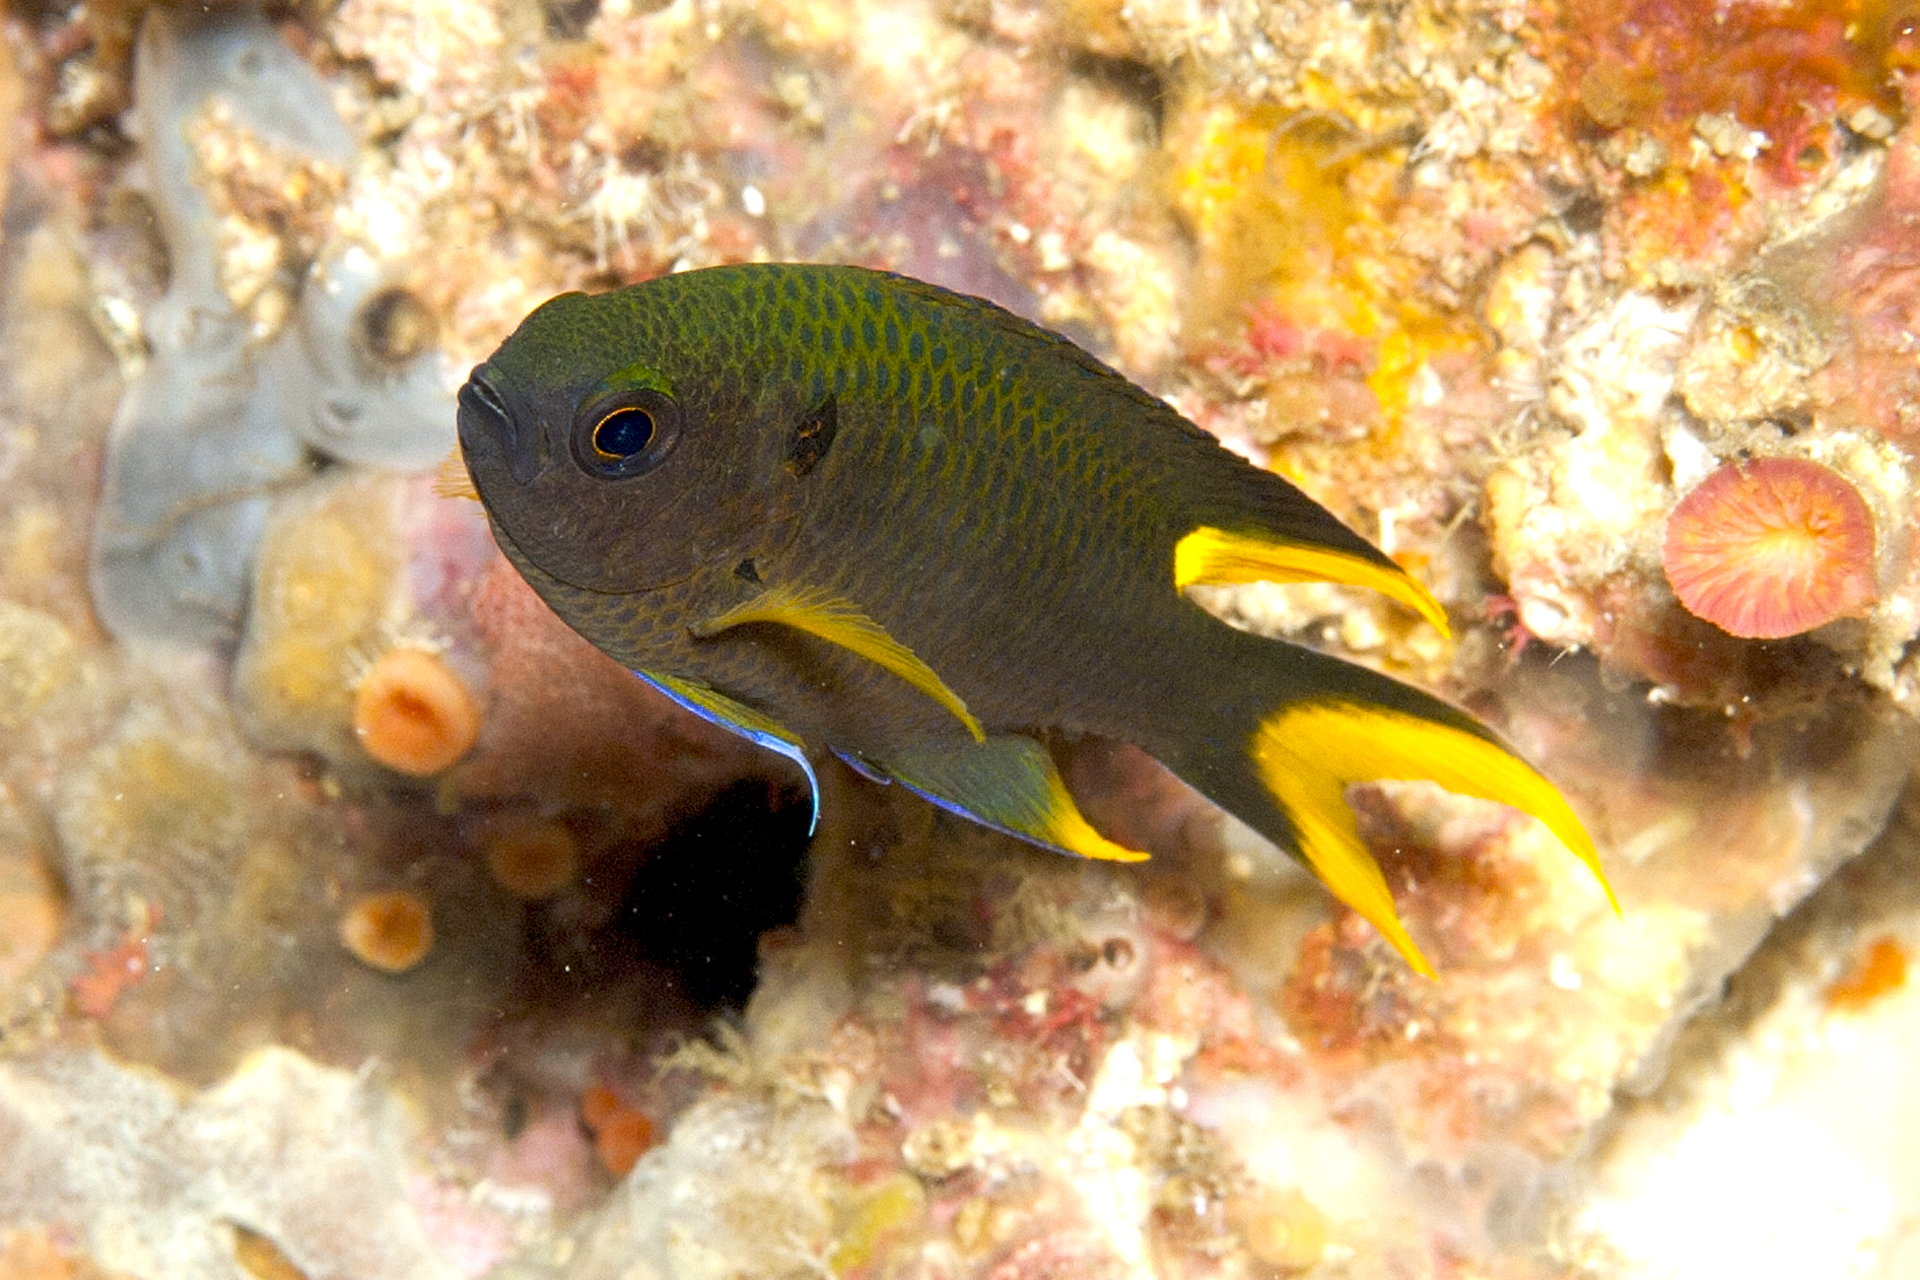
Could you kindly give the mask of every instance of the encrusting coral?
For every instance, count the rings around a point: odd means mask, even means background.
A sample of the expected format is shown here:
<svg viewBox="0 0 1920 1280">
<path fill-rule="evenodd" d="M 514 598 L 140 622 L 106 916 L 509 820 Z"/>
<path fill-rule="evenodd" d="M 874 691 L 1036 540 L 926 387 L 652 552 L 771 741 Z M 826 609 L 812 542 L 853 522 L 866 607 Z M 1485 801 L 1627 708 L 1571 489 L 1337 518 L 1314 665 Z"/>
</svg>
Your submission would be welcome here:
<svg viewBox="0 0 1920 1280">
<path fill-rule="evenodd" d="M 487 868 L 498 885 L 517 897 L 532 900 L 546 899 L 568 886 L 580 872 L 581 856 L 578 840 L 563 822 L 526 815 L 513 815 L 489 823 L 482 840 Z"/>
<path fill-rule="evenodd" d="M 1768 458 L 1721 467 L 1682 499 L 1669 518 L 1663 542 L 1663 568 L 1681 602 L 1690 612 L 1739 637 L 1783 639 L 1860 611 L 1876 599 L 1876 537 L 1871 514 L 1857 490 L 1841 476 L 1813 462 L 1790 458 Z"/>
</svg>

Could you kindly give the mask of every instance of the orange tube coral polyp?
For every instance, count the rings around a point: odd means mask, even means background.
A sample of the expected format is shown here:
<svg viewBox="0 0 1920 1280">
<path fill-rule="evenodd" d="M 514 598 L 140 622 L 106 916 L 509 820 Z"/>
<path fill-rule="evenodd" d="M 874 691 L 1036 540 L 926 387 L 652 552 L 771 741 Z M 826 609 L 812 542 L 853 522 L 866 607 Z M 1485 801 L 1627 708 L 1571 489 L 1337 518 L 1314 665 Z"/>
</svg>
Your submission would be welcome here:
<svg viewBox="0 0 1920 1280">
<path fill-rule="evenodd" d="M 435 938 L 430 908 L 420 896 L 403 890 L 369 893 L 355 900 L 339 919 L 338 934 L 344 947 L 365 965 L 389 973 L 404 973 L 419 964 L 432 949 Z"/>
<path fill-rule="evenodd" d="M 1877 598 L 1874 521 L 1865 501 L 1852 483 L 1825 467 L 1804 459 L 1771 458 L 1721 467 L 1679 502 L 1667 524 L 1662 564 L 1675 593 L 1686 610 L 1739 638 L 1776 639 L 1801 634 L 1838 618 L 1860 613 Z"/>
<path fill-rule="evenodd" d="M 483 846 L 486 863 L 494 881 L 513 896 L 532 902 L 550 897 L 570 885 L 579 871 L 581 856 L 579 843 L 565 825 L 557 821 L 525 817 L 505 821 L 485 836 Z"/>
<path fill-rule="evenodd" d="M 399 773 L 426 778 L 450 768 L 471 749 L 478 737 L 481 718 L 480 707 L 464 681 L 437 655 L 419 648 L 393 648 L 374 663 L 356 691 L 353 712 L 354 733 L 371 758 Z"/>
</svg>

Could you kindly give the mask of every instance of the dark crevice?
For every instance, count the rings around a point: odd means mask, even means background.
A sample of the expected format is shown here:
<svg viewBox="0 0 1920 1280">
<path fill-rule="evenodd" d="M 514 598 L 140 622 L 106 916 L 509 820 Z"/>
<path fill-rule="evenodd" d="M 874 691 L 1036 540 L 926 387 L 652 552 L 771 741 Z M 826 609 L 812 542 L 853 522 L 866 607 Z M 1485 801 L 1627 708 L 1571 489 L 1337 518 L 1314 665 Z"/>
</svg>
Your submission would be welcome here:
<svg viewBox="0 0 1920 1280">
<path fill-rule="evenodd" d="M 1167 83 L 1160 70 L 1141 60 L 1103 55 L 1082 49 L 1071 56 L 1069 70 L 1139 104 L 1148 112 L 1153 125 L 1153 139 L 1156 146 L 1161 136 L 1168 96 Z"/>
<path fill-rule="evenodd" d="M 805 854 L 808 843 L 809 806 L 770 792 L 765 782 L 747 781 L 730 786 L 710 808 L 678 825 L 667 839 L 650 849 L 632 878 L 612 928 L 646 960 L 670 975 L 684 999 L 708 1011 L 743 1008 L 756 983 L 758 938 L 765 932 L 796 921 L 801 903 Z"/>
</svg>

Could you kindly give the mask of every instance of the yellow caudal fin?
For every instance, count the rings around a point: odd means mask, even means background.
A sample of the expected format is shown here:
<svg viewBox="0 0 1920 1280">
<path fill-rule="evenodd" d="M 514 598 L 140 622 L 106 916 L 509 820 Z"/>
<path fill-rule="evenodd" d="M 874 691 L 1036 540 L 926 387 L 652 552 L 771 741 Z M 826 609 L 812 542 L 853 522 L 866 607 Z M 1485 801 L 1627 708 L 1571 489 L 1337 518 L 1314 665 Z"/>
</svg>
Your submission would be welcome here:
<svg viewBox="0 0 1920 1280">
<path fill-rule="evenodd" d="M 1300 852 L 1337 897 L 1375 925 L 1415 969 L 1431 977 L 1433 972 L 1401 925 L 1383 874 L 1361 840 L 1344 792 L 1348 784 L 1375 780 L 1429 780 L 1453 792 L 1506 804 L 1538 819 L 1594 872 L 1614 909 L 1619 910 L 1590 836 L 1557 790 L 1536 771 L 1496 743 L 1459 727 L 1381 706 L 1331 699 L 1292 703 L 1261 721 L 1250 748 L 1256 772 L 1293 827 Z"/>
<path fill-rule="evenodd" d="M 1233 532 L 1203 525 L 1182 537 L 1175 547 L 1174 576 L 1176 590 L 1195 584 L 1222 585 L 1259 581 L 1288 582 L 1325 581 L 1373 589 L 1415 610 L 1444 635 L 1451 635 L 1444 610 L 1423 585 L 1390 561 L 1383 563 L 1339 549 Z"/>
<path fill-rule="evenodd" d="M 776 586 L 692 629 L 696 636 L 707 637 L 732 627 L 754 623 L 775 624 L 794 628 L 841 647 L 885 669 L 943 706 L 964 724 L 976 742 L 985 742 L 985 731 L 963 701 L 922 659 L 849 601 L 808 589 Z"/>
</svg>

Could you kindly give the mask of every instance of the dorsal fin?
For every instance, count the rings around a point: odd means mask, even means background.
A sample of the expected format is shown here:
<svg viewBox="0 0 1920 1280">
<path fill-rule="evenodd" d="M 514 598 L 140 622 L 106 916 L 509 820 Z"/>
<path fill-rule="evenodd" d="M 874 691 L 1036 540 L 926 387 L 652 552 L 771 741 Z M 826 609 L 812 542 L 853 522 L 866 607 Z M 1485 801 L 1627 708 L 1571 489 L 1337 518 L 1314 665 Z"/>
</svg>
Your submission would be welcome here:
<svg viewBox="0 0 1920 1280">
<path fill-rule="evenodd" d="M 1445 635 L 1451 635 L 1444 611 L 1426 588 L 1382 554 L 1360 555 L 1348 549 L 1200 526 L 1181 538 L 1174 551 L 1174 579 L 1177 590 L 1194 584 L 1221 585 L 1258 581 L 1285 582 L 1324 581 L 1371 588 L 1412 608 Z"/>
</svg>

